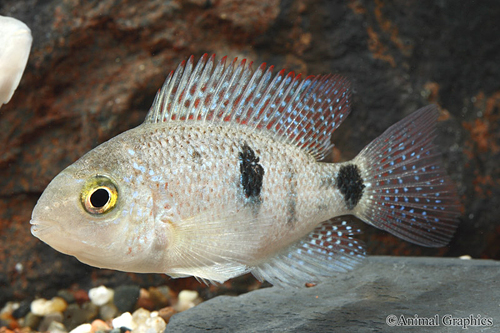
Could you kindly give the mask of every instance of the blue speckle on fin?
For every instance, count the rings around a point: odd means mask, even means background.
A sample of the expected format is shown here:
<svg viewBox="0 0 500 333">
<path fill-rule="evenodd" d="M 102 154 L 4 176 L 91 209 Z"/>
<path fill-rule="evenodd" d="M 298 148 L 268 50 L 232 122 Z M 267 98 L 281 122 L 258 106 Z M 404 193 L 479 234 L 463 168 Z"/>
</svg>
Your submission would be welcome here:
<svg viewBox="0 0 500 333">
<path fill-rule="evenodd" d="M 447 245 L 458 225 L 458 217 L 460 213 L 460 205 L 455 187 L 441 166 L 441 155 L 432 142 L 436 136 L 435 125 L 438 115 L 437 106 L 431 105 L 415 112 L 391 127 L 361 151 L 354 161 L 362 168 L 362 175 L 366 185 L 363 197 L 359 203 L 356 215 L 365 221 L 410 242 L 425 246 L 436 247 Z"/>
<path fill-rule="evenodd" d="M 307 283 L 318 283 L 337 273 L 343 273 L 351 270 L 362 261 L 365 255 L 364 244 L 350 236 L 360 233 L 359 229 L 355 229 L 347 222 L 345 217 L 337 217 L 322 223 L 309 234 L 270 260 L 252 269 L 252 274 L 259 280 L 266 280 L 274 285 L 302 287 Z"/>
</svg>

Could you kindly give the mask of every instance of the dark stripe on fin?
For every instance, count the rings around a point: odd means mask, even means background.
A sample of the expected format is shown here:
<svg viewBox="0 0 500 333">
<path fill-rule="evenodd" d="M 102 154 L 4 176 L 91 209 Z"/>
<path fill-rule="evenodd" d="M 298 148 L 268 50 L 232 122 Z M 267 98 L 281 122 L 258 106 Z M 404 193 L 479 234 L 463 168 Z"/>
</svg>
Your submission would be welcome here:
<svg viewBox="0 0 500 333">
<path fill-rule="evenodd" d="M 256 156 L 254 151 L 244 142 L 241 152 L 238 153 L 240 165 L 240 182 L 243 188 L 244 193 L 246 198 L 259 198 L 261 191 L 263 183 L 264 171 L 263 167 L 259 163 L 260 158 Z"/>
<path fill-rule="evenodd" d="M 287 195 L 287 224 L 293 226 L 297 220 L 296 216 L 297 194 L 297 181 L 296 174 L 293 168 L 290 167 L 289 172 L 289 187 Z"/>
<path fill-rule="evenodd" d="M 345 203 L 349 210 L 352 210 L 358 203 L 362 197 L 365 186 L 359 170 L 358 166 L 354 164 L 349 164 L 341 167 L 338 173 L 336 180 L 336 185 L 339 190 L 343 194 Z"/>
</svg>

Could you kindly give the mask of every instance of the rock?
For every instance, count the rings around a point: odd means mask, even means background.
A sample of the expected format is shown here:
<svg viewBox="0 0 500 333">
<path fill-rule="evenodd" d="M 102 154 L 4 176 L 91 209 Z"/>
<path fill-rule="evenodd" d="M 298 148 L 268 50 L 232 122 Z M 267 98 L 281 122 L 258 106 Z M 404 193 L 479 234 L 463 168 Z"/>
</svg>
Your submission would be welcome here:
<svg viewBox="0 0 500 333">
<path fill-rule="evenodd" d="M 61 322 L 56 321 L 52 321 L 48 327 L 46 331 L 49 333 L 66 333 L 68 332 L 65 327 Z"/>
<path fill-rule="evenodd" d="M 170 306 L 161 309 L 158 311 L 158 315 L 167 323 L 168 323 L 170 319 L 176 312 L 174 308 Z"/>
<path fill-rule="evenodd" d="M 140 324 L 139 323 L 133 331 L 135 333 L 152 333 L 161 332 L 165 330 L 166 326 L 166 324 L 164 320 L 160 317 L 156 316 L 157 317 L 153 316 L 149 318 L 143 323 Z"/>
<path fill-rule="evenodd" d="M 138 308 L 143 308 L 149 310 L 154 310 L 156 307 L 154 302 L 149 291 L 143 288 L 141 288 L 139 298 L 136 304 L 137 309 Z"/>
<path fill-rule="evenodd" d="M 75 295 L 71 292 L 65 289 L 61 290 L 60 289 L 57 293 L 57 296 L 60 297 L 66 301 L 66 303 L 70 304 L 75 302 L 76 300 Z"/>
<path fill-rule="evenodd" d="M 391 315 L 413 319 L 415 315 L 430 318 L 439 317 L 439 330 L 427 327 L 415 327 L 413 331 L 417 332 L 438 331 L 461 331 L 461 326 L 447 327 L 449 315 L 456 319 L 473 317 L 490 318 L 493 327 L 470 327 L 478 330 L 483 329 L 500 330 L 500 314 L 498 310 L 500 295 L 500 289 L 496 287 L 500 278 L 500 262 L 485 260 L 469 260 L 434 258 L 381 257 L 368 257 L 366 264 L 354 271 L 334 278 L 330 281 L 311 288 L 293 289 L 281 289 L 276 287 L 257 290 L 237 297 L 220 296 L 205 302 L 189 310 L 173 315 L 165 332 L 283 332 L 287 331 L 300 332 L 350 332 L 389 331 L 390 327 L 385 323 Z M 404 331 L 406 327 L 396 327 L 398 331 Z"/>
<path fill-rule="evenodd" d="M 31 312 L 29 312 L 24 319 L 24 325 L 25 327 L 29 327 L 34 330 L 36 330 L 40 323 L 43 317 L 38 316 L 34 314 Z"/>
<path fill-rule="evenodd" d="M 31 310 L 35 315 L 42 316 L 52 313 L 65 311 L 67 307 L 67 304 L 65 300 L 59 297 L 55 297 L 50 300 L 47 300 L 42 298 L 32 301 L 31 306 Z"/>
<path fill-rule="evenodd" d="M 132 315 L 133 326 L 129 328 L 135 329 L 136 326 L 142 324 L 143 324 L 147 321 L 146 320 L 150 318 L 151 312 L 145 309 L 141 308 L 134 311 L 134 313 Z"/>
<path fill-rule="evenodd" d="M 94 320 L 91 324 L 93 333 L 94 332 L 101 331 L 110 330 L 111 328 L 107 323 L 102 320 L 96 319 L 98 320 Z"/>
<path fill-rule="evenodd" d="M 48 329 L 53 322 L 57 322 L 62 323 L 63 319 L 63 314 L 59 312 L 54 312 L 48 314 L 44 316 L 41 322 L 38 327 L 38 330 L 43 332 L 48 330 Z"/>
<path fill-rule="evenodd" d="M 119 312 L 117 308 L 114 304 L 110 303 L 104 305 L 99 308 L 99 313 L 100 317 L 104 320 L 110 320 L 114 318 L 118 313 Z"/>
<path fill-rule="evenodd" d="M 12 312 L 12 316 L 17 319 L 21 318 L 27 315 L 27 314 L 30 310 L 31 305 L 31 301 L 29 300 L 24 300 L 20 302 L 18 307 Z"/>
<path fill-rule="evenodd" d="M 109 302 L 113 299 L 114 291 L 111 289 L 109 289 L 104 286 L 98 286 L 100 287 L 90 289 L 88 294 L 90 299 L 92 303 L 98 306 L 101 306 Z"/>
<path fill-rule="evenodd" d="M 112 320 L 112 324 L 113 328 L 120 328 L 125 327 L 129 329 L 133 329 L 135 327 L 132 316 L 130 312 L 125 312 L 120 316 Z"/>
<path fill-rule="evenodd" d="M 120 286 L 115 289 L 114 299 L 114 303 L 120 312 L 132 312 L 138 300 L 140 293 L 140 287 L 133 285 L 129 285 L 127 286 Z"/>
<path fill-rule="evenodd" d="M 160 287 L 151 287 L 148 289 L 149 293 L 149 297 L 153 303 L 155 308 L 160 308 L 164 307 L 168 305 L 171 297 L 170 293 L 171 293 L 170 289 L 166 286 L 162 286 Z"/>
<path fill-rule="evenodd" d="M 201 299 L 199 299 L 199 296 L 197 291 L 185 290 L 183 290 L 179 293 L 178 298 L 178 302 L 175 306 L 176 311 L 180 311 L 178 312 L 184 311 L 193 307 L 201 302 Z"/>
<path fill-rule="evenodd" d="M 99 308 L 91 302 L 87 302 L 80 306 L 76 303 L 70 304 L 64 314 L 64 319 L 63 323 L 70 330 L 84 323 L 87 323 L 91 321 L 96 318 L 99 313 Z"/>
<path fill-rule="evenodd" d="M 88 323 L 84 323 L 86 324 L 82 324 L 71 330 L 69 333 L 91 333 L 92 331 L 92 325 Z"/>
</svg>

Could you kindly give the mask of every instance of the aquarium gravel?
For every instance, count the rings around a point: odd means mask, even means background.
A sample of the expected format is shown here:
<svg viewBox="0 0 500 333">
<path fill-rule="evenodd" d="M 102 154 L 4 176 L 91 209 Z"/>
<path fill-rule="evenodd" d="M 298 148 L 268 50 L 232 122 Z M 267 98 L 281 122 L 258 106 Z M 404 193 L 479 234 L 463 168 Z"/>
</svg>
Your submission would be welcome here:
<svg viewBox="0 0 500 333">
<path fill-rule="evenodd" d="M 119 286 L 115 289 L 104 286 L 95 287 L 87 291 L 80 289 L 68 289 L 60 290 L 56 296 L 50 299 L 38 298 L 31 301 L 7 302 L 0 312 L 0 333 L 20 332 L 83 333 L 160 332 L 164 331 L 170 319 L 174 314 L 188 309 L 202 302 L 197 291 L 183 290 L 177 293 L 166 286 L 143 288 L 133 285 Z"/>
</svg>

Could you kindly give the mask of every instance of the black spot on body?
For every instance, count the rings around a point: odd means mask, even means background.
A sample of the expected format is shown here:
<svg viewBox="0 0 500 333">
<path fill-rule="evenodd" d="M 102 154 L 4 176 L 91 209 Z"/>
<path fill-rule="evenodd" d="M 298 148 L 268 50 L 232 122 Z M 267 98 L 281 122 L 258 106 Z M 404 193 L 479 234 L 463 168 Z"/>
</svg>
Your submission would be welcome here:
<svg viewBox="0 0 500 333">
<path fill-rule="evenodd" d="M 257 157 L 252 149 L 245 143 L 242 147 L 241 153 L 239 151 L 240 171 L 241 175 L 240 180 L 244 193 L 247 198 L 259 198 L 262 187 L 264 174 L 264 169 L 259 163 L 259 157 Z"/>
<path fill-rule="evenodd" d="M 359 168 L 355 164 L 350 164 L 341 167 L 338 173 L 336 180 L 336 185 L 339 190 L 343 194 L 345 202 L 349 210 L 351 210 L 357 205 L 363 194 L 363 190 L 366 186 L 363 184 L 363 180 L 361 176 Z"/>
<path fill-rule="evenodd" d="M 288 202 L 287 207 L 287 224 L 292 225 L 297 221 L 296 215 L 297 195 L 297 182 L 296 175 L 295 171 L 291 168 L 289 170 L 289 187 L 287 195 Z"/>
</svg>

